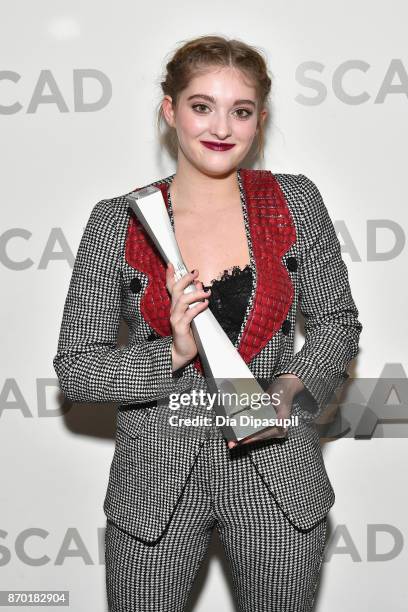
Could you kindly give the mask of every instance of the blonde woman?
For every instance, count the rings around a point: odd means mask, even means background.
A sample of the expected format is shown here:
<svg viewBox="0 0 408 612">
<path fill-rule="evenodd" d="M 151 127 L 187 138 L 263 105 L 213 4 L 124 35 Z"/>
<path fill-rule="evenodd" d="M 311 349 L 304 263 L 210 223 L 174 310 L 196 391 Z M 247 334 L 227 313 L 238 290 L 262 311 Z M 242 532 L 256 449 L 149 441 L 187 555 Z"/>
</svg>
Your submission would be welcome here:
<svg viewBox="0 0 408 612">
<path fill-rule="evenodd" d="M 271 80 L 262 53 L 244 42 L 206 35 L 183 43 L 166 65 L 158 119 L 167 123 L 169 142 L 177 152 L 177 172 L 150 184 L 160 187 L 184 261 L 192 272 L 176 282 L 172 265 L 166 266 L 127 204 L 126 194 L 98 202 L 93 208 L 80 244 L 65 305 L 55 366 L 62 391 L 71 401 L 118 402 L 117 432 L 104 509 L 107 518 L 105 548 L 107 597 L 111 612 L 139 611 L 182 612 L 213 532 L 217 530 L 231 568 L 237 607 L 241 612 L 304 612 L 312 610 L 325 546 L 327 515 L 334 502 L 334 493 L 323 462 L 318 435 L 313 425 L 336 389 L 348 377 L 347 369 L 357 354 L 361 329 L 334 227 L 316 184 L 303 174 L 280 174 L 240 166 L 250 154 L 263 152 L 263 138 Z M 268 392 L 281 394 L 278 416 L 298 415 L 300 424 L 288 428 L 285 435 L 273 427 L 239 444 L 227 442 L 217 424 L 180 428 L 177 436 L 170 426 L 170 398 L 207 387 L 190 324 L 194 316 L 210 307 L 247 365 Z M 297 304 L 305 316 L 305 343 L 300 351 L 293 354 Z M 178 418 L 209 414 L 207 402 L 179 406 Z M 116 346 L 120 318 L 129 326 L 129 345 Z M 195 281 L 198 294 L 183 293 L 190 282 Z"/>
</svg>

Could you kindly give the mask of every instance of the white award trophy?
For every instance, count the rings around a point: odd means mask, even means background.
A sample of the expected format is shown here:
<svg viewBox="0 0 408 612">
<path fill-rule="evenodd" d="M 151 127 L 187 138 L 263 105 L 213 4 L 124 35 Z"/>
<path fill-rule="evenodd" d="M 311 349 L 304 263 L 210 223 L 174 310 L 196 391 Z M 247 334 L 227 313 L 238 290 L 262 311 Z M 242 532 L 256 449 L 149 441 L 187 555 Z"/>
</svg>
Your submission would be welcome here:
<svg viewBox="0 0 408 612">
<path fill-rule="evenodd" d="M 205 373 L 208 386 L 219 400 L 214 403 L 215 414 L 223 416 L 221 428 L 227 440 L 239 441 L 255 433 L 272 426 L 259 426 L 254 419 L 273 419 L 277 417 L 272 402 L 260 402 L 260 398 L 266 399 L 266 394 L 209 308 L 192 318 L 191 327 Z M 166 263 L 170 262 L 174 265 L 176 281 L 188 273 L 182 258 L 164 201 L 161 190 L 152 185 L 126 196 L 127 201 L 160 253 Z M 193 282 L 184 289 L 185 293 L 197 290 Z M 252 406 L 250 398 L 255 395 L 257 406 Z M 223 396 L 232 400 L 227 403 Z"/>
</svg>

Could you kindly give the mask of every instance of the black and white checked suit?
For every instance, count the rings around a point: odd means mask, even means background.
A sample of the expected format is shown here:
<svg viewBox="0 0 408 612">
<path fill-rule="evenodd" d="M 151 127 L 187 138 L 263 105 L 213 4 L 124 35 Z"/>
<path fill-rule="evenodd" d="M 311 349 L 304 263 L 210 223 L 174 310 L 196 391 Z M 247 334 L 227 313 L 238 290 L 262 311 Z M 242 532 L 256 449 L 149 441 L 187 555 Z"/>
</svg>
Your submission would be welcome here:
<svg viewBox="0 0 408 612">
<path fill-rule="evenodd" d="M 117 435 L 104 507 L 107 518 L 107 584 L 112 610 L 181 610 L 204 551 L 211 524 L 217 525 L 231 563 L 240 610 L 305 611 L 311 609 L 322 553 L 327 513 L 334 502 L 334 492 L 324 466 L 317 432 L 307 424 L 318 417 L 336 390 L 348 376 L 346 369 L 357 354 L 361 326 L 350 289 L 347 270 L 330 216 L 315 183 L 303 175 L 275 174 L 286 200 L 296 228 L 297 239 L 281 260 L 298 264 L 287 268 L 296 292 L 288 314 L 289 330 L 279 330 L 248 365 L 256 378 L 269 380 L 286 371 L 299 375 L 307 390 L 293 406 L 293 413 L 302 417 L 299 427 L 291 428 L 286 440 L 268 440 L 231 453 L 217 427 L 198 435 L 170 435 L 168 425 L 168 395 L 207 387 L 203 377 L 189 364 L 176 376 L 172 371 L 171 336 L 156 338 L 140 312 L 140 300 L 147 283 L 146 275 L 127 264 L 124 253 L 129 214 L 125 195 L 98 202 L 92 210 L 79 247 L 65 304 L 55 365 L 62 392 L 73 401 L 118 402 Z M 173 595 L 169 584 L 156 593 L 148 568 L 163 565 L 180 583 Z M 294 356 L 294 332 L 298 304 L 305 317 L 305 344 Z M 257 277 L 243 186 L 237 170 L 251 263 Z M 121 316 L 129 325 L 129 346 L 117 348 L 117 335 Z M 251 595 L 247 572 L 254 572 L 259 583 L 264 577 L 269 599 L 262 587 Z M 299 571 L 298 583 L 284 583 L 284 576 L 293 568 Z M 235 507 L 238 516 L 235 526 L 225 527 Z M 268 561 L 282 588 L 267 576 Z M 171 183 L 174 174 L 153 184 Z M 138 580 L 130 585 L 129 580 L 139 568 Z M 135 300 L 134 282 L 141 288 Z M 206 414 L 205 405 L 196 409 Z M 174 227 L 171 206 L 169 216 Z M 256 549 L 250 547 L 255 537 Z"/>
</svg>

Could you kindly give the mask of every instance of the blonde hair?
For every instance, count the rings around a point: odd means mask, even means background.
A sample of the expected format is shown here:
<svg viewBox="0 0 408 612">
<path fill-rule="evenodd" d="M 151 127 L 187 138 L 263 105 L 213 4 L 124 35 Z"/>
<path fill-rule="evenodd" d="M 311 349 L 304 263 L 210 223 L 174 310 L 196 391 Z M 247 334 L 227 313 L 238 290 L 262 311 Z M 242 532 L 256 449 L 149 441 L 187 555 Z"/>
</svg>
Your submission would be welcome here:
<svg viewBox="0 0 408 612">
<path fill-rule="evenodd" d="M 233 67 L 239 69 L 254 84 L 259 112 L 268 104 L 272 81 L 268 71 L 266 61 L 260 51 L 254 47 L 236 39 L 229 39 L 219 36 L 211 35 L 196 38 L 185 42 L 177 49 L 166 65 L 165 72 L 160 83 L 162 94 L 171 96 L 173 108 L 175 108 L 180 94 L 189 84 L 190 80 L 202 71 L 206 71 L 210 66 Z M 175 129 L 169 127 L 165 119 L 160 101 L 157 113 L 157 128 L 161 143 L 168 142 L 173 153 L 177 152 L 177 135 Z M 264 126 L 258 115 L 258 137 L 256 154 L 264 158 Z M 165 135 L 162 134 L 161 127 L 162 122 L 166 125 L 167 131 Z"/>
</svg>

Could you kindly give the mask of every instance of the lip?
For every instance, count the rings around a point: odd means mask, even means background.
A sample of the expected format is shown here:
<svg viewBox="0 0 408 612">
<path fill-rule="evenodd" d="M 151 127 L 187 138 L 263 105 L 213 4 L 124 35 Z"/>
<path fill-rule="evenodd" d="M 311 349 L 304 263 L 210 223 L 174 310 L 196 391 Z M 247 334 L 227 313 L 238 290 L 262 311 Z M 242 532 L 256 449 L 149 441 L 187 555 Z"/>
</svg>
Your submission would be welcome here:
<svg viewBox="0 0 408 612">
<path fill-rule="evenodd" d="M 230 149 L 235 146 L 235 144 L 217 143 L 219 142 L 209 141 L 200 141 L 204 146 L 210 149 L 218 151 L 225 151 Z"/>
</svg>

